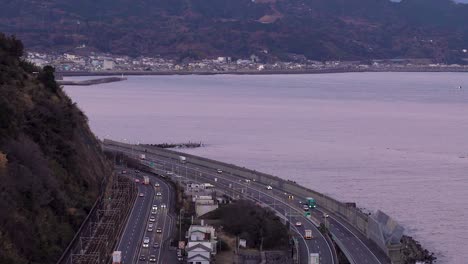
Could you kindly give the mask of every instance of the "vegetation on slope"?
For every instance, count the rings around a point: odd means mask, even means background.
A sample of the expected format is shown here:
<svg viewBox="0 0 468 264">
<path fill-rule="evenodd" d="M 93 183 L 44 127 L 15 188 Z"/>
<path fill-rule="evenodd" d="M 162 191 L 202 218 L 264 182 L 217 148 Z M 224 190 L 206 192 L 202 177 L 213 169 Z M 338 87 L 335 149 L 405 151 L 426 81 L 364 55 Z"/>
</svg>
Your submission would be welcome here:
<svg viewBox="0 0 468 264">
<path fill-rule="evenodd" d="M 218 219 L 222 224 L 223 230 L 229 234 L 236 236 L 242 239 L 246 239 L 248 248 L 255 248 L 259 249 L 263 246 L 263 250 L 278 249 L 284 249 L 288 247 L 289 235 L 288 229 L 272 211 L 262 208 L 247 200 L 239 200 L 234 203 L 228 204 L 220 207 L 214 211 L 210 212 L 202 217 L 206 219 Z"/>
<path fill-rule="evenodd" d="M 444 62 L 453 62 L 466 55 L 463 51 L 468 40 L 468 4 L 455 4 L 452 0 L 403 0 L 398 3 L 387 0 L 178 0 L 98 0 L 39 1 L 25 0 L 13 0 L 2 4 L 0 11 L 0 30 L 21 36 L 29 47 L 37 50 L 79 52 L 99 51 L 134 56 L 139 55 L 198 58 L 219 56 L 246 57 L 254 53 L 268 59 L 288 59 L 291 54 L 302 54 L 313 60 L 340 59 L 348 60 L 404 57 L 415 58 L 430 58 Z"/>
<path fill-rule="evenodd" d="M 54 69 L 50 67 L 39 69 L 32 65 L 21 60 L 23 45 L 19 40 L 0 34 L 0 256 L 0 263 L 55 263 L 71 240 L 99 194 L 101 185 L 111 173 L 111 168 L 102 155 L 98 142 L 88 127 L 86 117 L 66 95 L 54 80 Z"/>
</svg>

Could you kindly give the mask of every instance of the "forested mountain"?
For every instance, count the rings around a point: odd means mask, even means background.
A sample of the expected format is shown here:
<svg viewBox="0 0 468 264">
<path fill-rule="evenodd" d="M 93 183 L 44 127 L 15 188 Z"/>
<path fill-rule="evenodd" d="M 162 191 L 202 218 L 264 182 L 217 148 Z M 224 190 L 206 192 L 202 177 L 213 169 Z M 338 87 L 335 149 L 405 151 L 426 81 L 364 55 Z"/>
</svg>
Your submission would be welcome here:
<svg viewBox="0 0 468 264">
<path fill-rule="evenodd" d="M 54 80 L 53 68 L 47 67 L 40 69 L 20 59 L 23 53 L 23 44 L 18 40 L 7 37 L 0 33 L 0 263 L 30 264 L 37 263 L 55 263 L 71 240 L 95 201 L 106 178 L 110 176 L 111 167 L 102 155 L 98 142 L 88 127 L 86 117 L 66 95 Z"/>
<path fill-rule="evenodd" d="M 98 51 L 135 56 L 141 55 L 179 57 L 177 56 L 208 57 L 221 56 L 246 57 L 253 53 L 262 54 L 272 59 L 285 58 L 289 54 L 303 54 L 312 59 L 361 59 L 407 57 L 415 58 L 433 58 L 439 61 L 455 61 L 465 55 L 462 50 L 468 48 L 468 5 L 446 0 L 404 0 L 397 2 L 386 0 L 49 0 L 45 1 L 27 0 L 12 0 L 3 2 L 0 11 L 0 31 L 15 34 L 24 40 L 27 47 L 35 50 L 83 52 Z"/>
</svg>

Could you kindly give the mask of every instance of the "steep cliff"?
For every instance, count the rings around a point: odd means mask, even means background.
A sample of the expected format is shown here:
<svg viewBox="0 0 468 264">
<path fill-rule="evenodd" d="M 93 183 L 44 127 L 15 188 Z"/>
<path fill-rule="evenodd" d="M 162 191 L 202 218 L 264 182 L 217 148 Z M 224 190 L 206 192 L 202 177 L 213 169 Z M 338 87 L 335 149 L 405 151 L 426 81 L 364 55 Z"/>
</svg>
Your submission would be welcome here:
<svg viewBox="0 0 468 264">
<path fill-rule="evenodd" d="M 55 82 L 52 68 L 39 69 L 32 65 L 21 60 L 23 45 L 19 40 L 0 34 L 0 263 L 55 263 L 88 213 L 111 171 L 111 167 L 102 154 L 97 140 L 90 130 L 85 116 Z"/>
</svg>

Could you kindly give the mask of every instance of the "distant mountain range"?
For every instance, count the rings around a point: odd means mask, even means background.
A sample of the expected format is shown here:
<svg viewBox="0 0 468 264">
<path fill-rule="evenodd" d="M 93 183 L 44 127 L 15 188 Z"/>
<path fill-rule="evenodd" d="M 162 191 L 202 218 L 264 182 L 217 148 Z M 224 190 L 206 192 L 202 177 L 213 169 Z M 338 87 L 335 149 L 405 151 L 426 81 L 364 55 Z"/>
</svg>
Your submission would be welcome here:
<svg viewBox="0 0 468 264">
<path fill-rule="evenodd" d="M 362 60 L 384 58 L 431 58 L 439 62 L 459 62 L 465 55 L 468 48 L 468 5 L 446 0 L 404 0 L 397 2 L 386 0 L 157 0 L 50 0 L 46 1 L 26 0 L 3 1 L 0 11 L 0 31 L 16 35 L 23 40 L 28 49 L 44 51 L 71 52 L 75 53 L 96 51 L 135 56 L 143 55 L 182 58 L 199 58 L 225 56 L 240 58 L 256 54 L 266 60 L 287 60 L 298 55 L 317 60 Z"/>
</svg>

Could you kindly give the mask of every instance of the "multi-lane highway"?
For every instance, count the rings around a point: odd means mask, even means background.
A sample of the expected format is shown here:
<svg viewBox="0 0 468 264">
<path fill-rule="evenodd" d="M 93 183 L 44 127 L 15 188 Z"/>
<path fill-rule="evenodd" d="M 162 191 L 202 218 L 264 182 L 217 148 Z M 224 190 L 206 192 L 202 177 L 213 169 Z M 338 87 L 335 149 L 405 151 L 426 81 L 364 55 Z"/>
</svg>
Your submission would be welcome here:
<svg viewBox="0 0 468 264">
<path fill-rule="evenodd" d="M 299 249 L 300 259 L 306 262 L 310 253 L 319 253 L 321 263 L 337 263 L 336 257 L 336 253 L 330 241 L 318 231 L 316 227 L 300 210 L 296 210 L 291 204 L 275 197 L 269 195 L 268 191 L 264 192 L 259 190 L 255 191 L 246 188 L 240 187 L 239 182 L 229 182 L 220 175 L 217 175 L 216 180 L 199 174 L 195 178 L 195 174 L 191 173 L 187 169 L 187 176 L 176 168 L 176 174 L 169 175 L 176 181 L 186 182 L 209 183 L 213 184 L 216 188 L 218 192 L 221 192 L 231 197 L 246 199 L 254 201 L 259 205 L 271 209 L 284 219 L 290 222 L 290 228 L 299 243 Z M 312 231 L 312 239 L 305 239 L 304 234 L 307 229 Z M 157 171 L 166 172 L 165 168 L 155 168 Z M 164 167 L 164 162 L 159 164 L 157 163 L 160 167 Z M 152 160 L 153 162 L 158 160 Z"/>
<path fill-rule="evenodd" d="M 300 221 L 312 230 L 315 239 L 301 243 L 302 252 L 321 252 L 321 263 L 335 263 L 335 254 L 333 249 L 314 227 L 310 220 L 302 216 L 303 212 L 299 200 L 305 201 L 305 197 L 296 196 L 295 203 L 287 200 L 283 190 L 266 190 L 266 186 L 260 183 L 251 181 L 248 184 L 243 177 L 233 174 L 217 173 L 216 167 L 202 167 L 199 165 L 191 164 L 189 159 L 185 164 L 181 164 L 178 160 L 152 153 L 145 153 L 148 159 L 159 165 L 158 169 L 161 171 L 168 170 L 174 171 L 178 174 L 196 181 L 203 181 L 213 183 L 218 187 L 234 194 L 239 192 L 246 197 L 254 198 L 267 205 L 271 206 L 286 217 L 291 218 L 291 222 Z M 385 253 L 376 248 L 374 244 L 361 234 L 345 221 L 331 214 L 326 220 L 330 225 L 330 231 L 343 250 L 346 252 L 351 263 L 367 263 L 386 264 L 390 262 Z M 130 151 L 130 147 L 125 147 L 114 145 L 105 145 L 106 148 L 126 153 L 129 155 L 135 155 L 136 150 Z M 325 221 L 322 214 L 327 213 L 323 208 L 319 208 L 311 213 L 315 222 L 320 221 Z M 302 227 L 292 231 L 301 232 L 304 227 Z"/>
<path fill-rule="evenodd" d="M 304 211 L 297 209 L 294 204 L 289 201 L 284 199 L 284 195 L 278 196 L 274 193 L 264 189 L 256 188 L 256 185 L 252 183 L 245 183 L 241 181 L 231 180 L 228 176 L 197 167 L 193 168 L 185 164 L 175 163 L 171 160 L 160 157 L 146 154 L 146 163 L 153 162 L 156 166 L 155 171 L 164 175 L 168 171 L 172 171 L 176 173 L 172 175 L 178 181 L 183 177 L 195 182 L 206 182 L 214 185 L 220 190 L 231 196 L 241 196 L 246 199 L 250 199 L 270 208 L 291 222 L 291 229 L 296 235 L 299 242 L 300 252 L 300 258 L 305 264 L 310 253 L 319 253 L 321 263 L 337 263 L 336 253 L 330 240 L 326 239 L 309 219 L 304 216 Z M 312 239 L 305 239 L 304 234 L 306 229 L 312 230 Z M 128 155 L 132 155 L 133 151 L 118 149 Z M 301 223 L 301 226 L 296 226 L 297 221 Z"/>
<path fill-rule="evenodd" d="M 351 257 L 350 261 L 353 263 L 364 263 L 387 264 L 391 262 L 389 260 L 376 246 L 368 245 L 372 243 L 357 231 L 353 232 L 351 226 L 338 220 L 338 218 L 326 212 L 323 208 L 318 208 L 311 211 L 313 219 L 324 222 L 325 220 L 329 222 L 330 226 L 330 231 L 349 254 Z M 261 197 L 268 202 L 273 202 L 273 197 L 277 197 L 277 200 L 286 200 L 289 194 L 281 190 L 274 189 L 270 190 L 266 190 L 266 185 L 257 182 L 251 181 L 247 184 L 243 178 L 234 174 L 224 175 L 217 173 L 217 170 L 213 168 L 203 168 L 199 166 L 197 167 L 194 166 L 193 168 L 205 175 L 205 179 L 216 178 L 220 181 L 221 177 L 227 184 L 231 184 L 235 188 L 244 188 L 254 193 L 259 192 Z M 296 213 L 302 211 L 302 205 L 297 201 L 305 201 L 307 197 L 295 196 L 296 203 L 291 203 L 293 209 L 296 209 Z M 327 213 L 330 217 L 323 218 L 324 213 Z M 323 258 L 323 263 L 332 263 Z M 168 161 L 159 157 L 157 157 L 161 160 Z M 184 165 L 190 166 L 191 164 L 188 163 Z M 176 168 L 182 166 L 178 165 Z M 308 219 L 310 223 L 312 220 Z M 183 169 L 181 172 L 184 173 Z M 322 245 L 317 245 L 321 247 Z"/>
<path fill-rule="evenodd" d="M 174 193 L 166 182 L 157 177 L 141 172 L 130 171 L 126 169 L 128 176 L 139 182 L 138 187 L 138 196 L 130 215 L 118 245 L 117 250 L 122 252 L 122 263 L 177 263 L 177 257 L 174 251 L 170 251 L 169 239 L 174 229 L 175 223 L 175 218 L 170 209 L 173 208 L 174 200 Z M 150 184 L 147 185 L 143 184 L 143 175 L 150 177 Z"/>
</svg>

